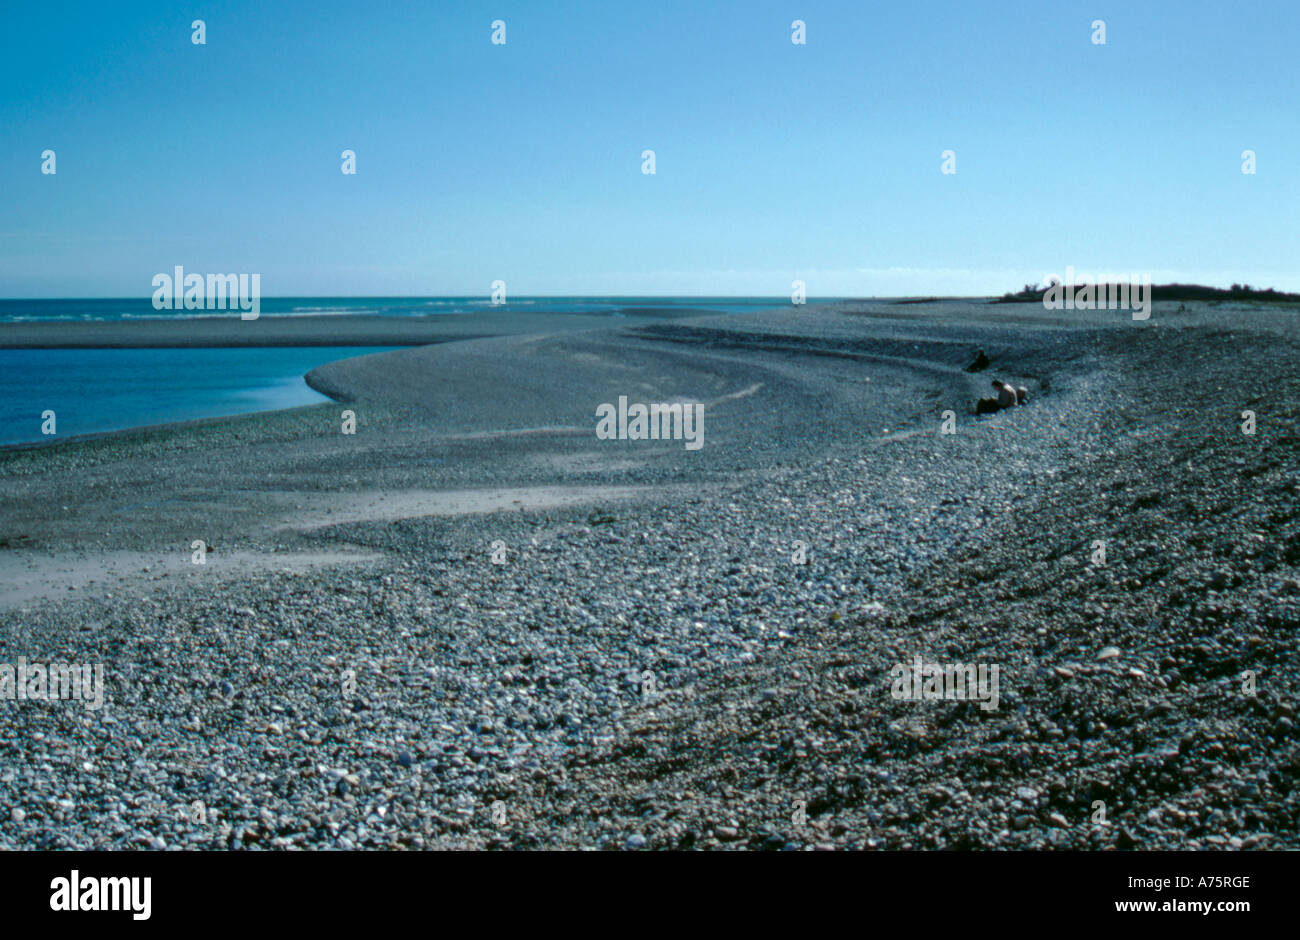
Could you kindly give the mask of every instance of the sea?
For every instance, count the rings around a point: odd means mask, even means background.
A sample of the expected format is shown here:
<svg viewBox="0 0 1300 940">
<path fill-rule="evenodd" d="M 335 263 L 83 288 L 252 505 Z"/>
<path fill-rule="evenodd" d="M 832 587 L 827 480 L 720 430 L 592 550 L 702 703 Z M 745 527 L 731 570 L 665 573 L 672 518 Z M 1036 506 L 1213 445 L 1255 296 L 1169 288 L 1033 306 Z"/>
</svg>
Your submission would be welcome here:
<svg viewBox="0 0 1300 940">
<path fill-rule="evenodd" d="M 180 349 L 0 349 L 0 447 L 158 424 L 294 407 L 329 400 L 305 385 L 305 373 L 327 362 L 396 348 L 343 347 Z M 741 314 L 790 304 L 788 298 L 728 297 L 521 297 L 499 306 L 481 297 L 346 297 L 262 298 L 260 316 L 414 316 L 509 312 L 582 314 L 614 320 L 630 315 L 673 317 L 704 313 Z M 158 311 L 147 297 L 135 299 L 0 299 L 0 322 L 110 321 L 211 316 L 211 311 Z M 53 412 L 53 435 L 43 433 L 51 428 L 48 412 Z"/>
</svg>

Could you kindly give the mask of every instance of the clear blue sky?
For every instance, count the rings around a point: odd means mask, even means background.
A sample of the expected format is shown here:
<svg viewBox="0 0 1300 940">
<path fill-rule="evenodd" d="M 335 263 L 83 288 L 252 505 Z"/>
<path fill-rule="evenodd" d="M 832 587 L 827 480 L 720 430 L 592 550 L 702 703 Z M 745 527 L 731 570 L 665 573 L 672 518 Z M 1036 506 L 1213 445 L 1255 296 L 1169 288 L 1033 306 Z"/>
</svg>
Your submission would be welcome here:
<svg viewBox="0 0 1300 940">
<path fill-rule="evenodd" d="M 1300 5 L 1293 0 L 1236 4 L 1182 0 L 820 2 L 813 0 L 400 3 L 132 2 L 7 3 L 0 43 L 0 296 L 149 296 L 152 276 L 181 263 L 188 271 L 261 273 L 264 295 L 488 294 L 492 279 L 505 279 L 511 294 L 788 294 L 792 278 L 806 279 L 810 296 L 998 293 L 1057 271 L 1150 272 L 1157 279 L 1300 288 L 1300 70 L 1296 65 Z M 57 151 L 57 176 L 40 174 L 42 150 Z M 207 45 L 191 44 L 190 20 L 206 20 Z M 792 19 L 807 21 L 807 45 L 790 43 Z M 357 151 L 357 176 L 340 173 L 342 150 Z M 957 175 L 940 174 L 942 150 L 957 151 Z M 490 23 L 507 21 L 507 45 L 490 44 Z M 656 150 L 657 175 L 641 174 L 641 150 Z M 1241 174 L 1241 152 L 1257 151 L 1258 175 Z M 1106 20 L 1107 45 L 1091 44 L 1091 22 Z"/>
</svg>

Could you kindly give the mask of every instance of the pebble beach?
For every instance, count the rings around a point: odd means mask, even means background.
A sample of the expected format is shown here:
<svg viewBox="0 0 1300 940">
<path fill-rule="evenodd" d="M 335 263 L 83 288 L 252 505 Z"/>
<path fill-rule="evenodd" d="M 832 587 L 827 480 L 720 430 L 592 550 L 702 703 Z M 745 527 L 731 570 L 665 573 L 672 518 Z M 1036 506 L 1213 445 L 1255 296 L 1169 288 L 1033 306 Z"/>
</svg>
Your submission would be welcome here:
<svg viewBox="0 0 1300 940">
<path fill-rule="evenodd" d="M 285 345 L 411 346 L 320 366 L 304 378 L 329 404 L 0 449 L 0 641 L 5 661 L 103 663 L 106 704 L 0 701 L 0 849 L 1236 849 L 1300 847 L 1300 638 L 1300 333 L 1294 310 L 1260 305 L 1156 304 L 1147 322 L 1118 311 L 1047 311 L 1037 304 L 862 302 L 624 323 L 456 323 L 435 339 L 419 323 L 269 323 Z M 929 662 L 998 664 L 999 707 L 893 698 L 889 670 L 920 656 Z M 702 404 L 703 446 L 689 451 L 680 440 L 598 440 L 596 409 L 619 400 Z M 1028 389 L 1026 405 L 975 415 L 992 377 Z M 70 343 L 113 344 L 113 330 L 150 331 L 139 322 L 66 325 Z M 981 349 L 988 368 L 967 371 Z"/>
</svg>

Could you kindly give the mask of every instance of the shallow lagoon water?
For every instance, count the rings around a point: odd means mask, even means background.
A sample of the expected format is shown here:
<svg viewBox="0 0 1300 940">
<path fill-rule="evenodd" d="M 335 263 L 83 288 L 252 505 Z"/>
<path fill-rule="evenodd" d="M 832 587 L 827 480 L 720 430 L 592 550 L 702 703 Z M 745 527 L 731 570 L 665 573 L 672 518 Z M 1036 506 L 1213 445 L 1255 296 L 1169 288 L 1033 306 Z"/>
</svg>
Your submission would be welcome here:
<svg viewBox="0 0 1300 940">
<path fill-rule="evenodd" d="M 43 412 L 55 411 L 57 438 L 162 423 L 293 407 L 329 400 L 306 385 L 303 375 L 326 362 L 390 350 L 394 347 L 281 347 L 277 348 L 56 349 L 0 350 L 0 445 L 51 439 L 42 432 Z"/>
</svg>

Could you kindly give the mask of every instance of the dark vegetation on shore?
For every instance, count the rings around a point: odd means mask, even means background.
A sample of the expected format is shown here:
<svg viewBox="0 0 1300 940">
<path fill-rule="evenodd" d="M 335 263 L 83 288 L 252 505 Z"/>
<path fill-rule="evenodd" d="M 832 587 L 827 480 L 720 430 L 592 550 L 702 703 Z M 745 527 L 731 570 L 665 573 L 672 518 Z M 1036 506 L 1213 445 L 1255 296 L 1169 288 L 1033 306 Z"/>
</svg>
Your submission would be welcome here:
<svg viewBox="0 0 1300 940">
<path fill-rule="evenodd" d="M 1227 301 L 1247 301 L 1271 303 L 1300 303 L 1300 294 L 1277 291 L 1273 288 L 1259 289 L 1246 285 L 1234 284 L 1227 289 L 1199 285 L 1167 284 L 1151 286 L 1151 298 L 1153 302 L 1170 301 L 1220 302 Z M 1005 294 L 989 303 L 1012 303 L 1041 302 L 1049 288 L 1035 285 L 1026 285 L 1021 291 Z"/>
</svg>

